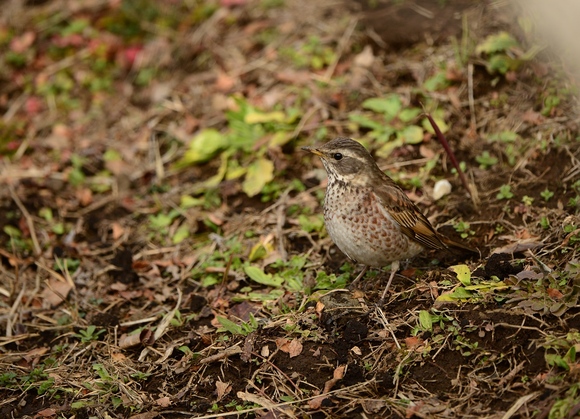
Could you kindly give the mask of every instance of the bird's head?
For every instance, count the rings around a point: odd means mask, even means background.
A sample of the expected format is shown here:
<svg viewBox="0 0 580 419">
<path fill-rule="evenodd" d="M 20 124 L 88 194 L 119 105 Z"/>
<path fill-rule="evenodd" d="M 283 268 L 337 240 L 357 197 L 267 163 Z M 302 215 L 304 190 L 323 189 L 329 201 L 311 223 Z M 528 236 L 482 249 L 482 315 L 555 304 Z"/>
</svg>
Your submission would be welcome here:
<svg viewBox="0 0 580 419">
<path fill-rule="evenodd" d="M 303 150 L 310 152 L 320 157 L 327 172 L 330 181 L 338 180 L 352 183 L 365 182 L 372 176 L 375 171 L 380 171 L 374 160 L 367 150 L 358 142 L 348 138 L 340 137 L 320 146 L 302 147 Z"/>
</svg>

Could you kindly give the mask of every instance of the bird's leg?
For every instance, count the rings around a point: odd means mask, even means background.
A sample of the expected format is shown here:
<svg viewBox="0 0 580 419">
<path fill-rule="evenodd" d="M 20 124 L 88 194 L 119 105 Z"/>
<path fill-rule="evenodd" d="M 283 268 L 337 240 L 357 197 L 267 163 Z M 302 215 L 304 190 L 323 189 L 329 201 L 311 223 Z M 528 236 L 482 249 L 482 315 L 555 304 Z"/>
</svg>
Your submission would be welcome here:
<svg viewBox="0 0 580 419">
<path fill-rule="evenodd" d="M 369 267 L 367 264 L 355 279 L 350 285 L 349 288 L 352 289 L 364 275 L 369 268 Z"/>
<path fill-rule="evenodd" d="M 383 305 L 382 304 L 384 301 L 387 293 L 390 287 L 392 281 L 394 277 L 399 269 L 400 265 L 400 261 L 395 261 L 391 263 L 391 273 L 389 279 L 381 297 L 379 304 Z"/>
</svg>

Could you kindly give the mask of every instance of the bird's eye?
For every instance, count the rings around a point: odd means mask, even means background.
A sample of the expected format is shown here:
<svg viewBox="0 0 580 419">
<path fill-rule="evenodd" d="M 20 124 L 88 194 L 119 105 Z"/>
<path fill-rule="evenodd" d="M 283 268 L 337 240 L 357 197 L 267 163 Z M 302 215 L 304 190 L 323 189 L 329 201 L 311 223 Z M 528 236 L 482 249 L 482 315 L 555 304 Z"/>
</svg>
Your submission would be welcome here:
<svg viewBox="0 0 580 419">
<path fill-rule="evenodd" d="M 344 157 L 343 156 L 341 153 L 335 153 L 333 156 L 334 159 L 336 160 L 340 160 Z"/>
</svg>

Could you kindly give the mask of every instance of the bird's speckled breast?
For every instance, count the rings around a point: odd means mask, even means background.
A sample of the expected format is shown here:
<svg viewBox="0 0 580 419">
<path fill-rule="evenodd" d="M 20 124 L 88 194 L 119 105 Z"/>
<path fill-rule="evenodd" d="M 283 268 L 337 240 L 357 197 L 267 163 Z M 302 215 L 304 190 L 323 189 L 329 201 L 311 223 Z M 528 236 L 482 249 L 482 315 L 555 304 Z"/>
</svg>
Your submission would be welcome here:
<svg viewBox="0 0 580 419">
<path fill-rule="evenodd" d="M 382 267 L 394 261 L 407 259 L 415 256 L 423 250 L 423 246 L 413 241 L 401 232 L 399 225 L 383 210 L 378 207 L 379 203 L 372 191 L 363 187 L 350 185 L 334 178 L 332 182 L 329 178 L 325 199 L 324 210 L 324 217 L 327 230 L 330 236 L 339 249 L 350 258 L 360 263 L 375 267 Z"/>
</svg>

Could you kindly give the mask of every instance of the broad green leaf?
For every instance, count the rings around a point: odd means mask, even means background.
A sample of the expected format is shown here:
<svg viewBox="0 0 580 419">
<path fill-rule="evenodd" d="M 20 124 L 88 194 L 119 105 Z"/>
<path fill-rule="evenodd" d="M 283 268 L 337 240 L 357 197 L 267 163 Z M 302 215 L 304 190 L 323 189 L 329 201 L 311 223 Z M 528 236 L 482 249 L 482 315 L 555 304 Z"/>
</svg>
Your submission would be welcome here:
<svg viewBox="0 0 580 419">
<path fill-rule="evenodd" d="M 373 98 L 365 100 L 362 104 L 363 108 L 369 109 L 375 112 L 384 114 L 388 121 L 389 120 L 395 117 L 400 111 L 402 107 L 402 102 L 398 95 L 393 94 L 387 96 L 383 98 Z"/>
<path fill-rule="evenodd" d="M 504 31 L 489 36 L 482 42 L 476 47 L 476 53 L 479 54 L 483 52 L 489 54 L 505 51 L 513 47 L 518 46 L 517 40 L 510 34 Z"/>
<path fill-rule="evenodd" d="M 426 331 L 431 331 L 432 329 L 432 319 L 431 314 L 427 311 L 422 309 L 419 313 L 419 320 L 421 328 Z"/>
<path fill-rule="evenodd" d="M 202 190 L 207 189 L 216 188 L 224 178 L 227 172 L 228 168 L 228 160 L 229 158 L 228 153 L 223 153 L 221 157 L 221 161 L 219 169 L 217 174 L 204 181 L 199 184 L 199 186 Z"/>
<path fill-rule="evenodd" d="M 415 125 L 411 125 L 404 128 L 398 133 L 398 137 L 402 140 L 404 144 L 420 144 L 423 140 L 423 129 Z"/>
<path fill-rule="evenodd" d="M 256 260 L 264 258 L 273 252 L 274 248 L 271 242 L 265 243 L 261 241 L 252 247 L 249 257 L 249 261 L 252 262 Z"/>
<path fill-rule="evenodd" d="M 264 113 L 256 111 L 251 111 L 245 115 L 244 120 L 247 124 L 252 124 L 272 122 L 284 122 L 285 118 L 285 114 L 283 112 L 279 111 Z"/>
<path fill-rule="evenodd" d="M 267 293 L 253 292 L 248 293 L 246 298 L 242 296 L 238 296 L 231 299 L 235 301 L 240 301 L 249 300 L 258 302 L 267 301 L 271 301 L 276 300 L 280 298 L 284 295 L 284 290 L 280 289 L 274 289 Z"/>
<path fill-rule="evenodd" d="M 112 149 L 107 149 L 103 155 L 103 160 L 106 161 L 121 161 L 122 159 L 121 153 L 119 151 Z"/>
<path fill-rule="evenodd" d="M 416 108 L 408 108 L 401 110 L 401 111 L 398 115 L 399 120 L 403 122 L 409 122 L 413 120 L 419 115 L 420 115 L 422 111 L 420 109 Z"/>
<path fill-rule="evenodd" d="M 6 234 L 12 238 L 20 238 L 22 235 L 21 231 L 15 227 L 10 225 L 7 225 L 3 227 L 3 230 Z"/>
<path fill-rule="evenodd" d="M 269 160 L 262 157 L 251 164 L 248 168 L 245 179 L 242 185 L 242 190 L 250 197 L 254 196 L 261 192 L 265 185 L 274 179 L 274 164 Z"/>
<path fill-rule="evenodd" d="M 234 335 L 244 335 L 244 329 L 239 325 L 235 323 L 224 317 L 218 316 L 216 316 L 218 322 L 222 325 L 224 329 Z"/>
<path fill-rule="evenodd" d="M 559 355 L 558 354 L 554 354 L 546 353 L 545 355 L 545 359 L 549 366 L 557 366 L 565 370 L 569 370 L 571 368 L 570 367 L 566 361 Z"/>
<path fill-rule="evenodd" d="M 456 273 L 458 279 L 462 284 L 466 286 L 471 285 L 471 273 L 468 266 L 466 265 L 456 265 L 449 268 Z"/>
<path fill-rule="evenodd" d="M 570 348 L 566 354 L 564 358 L 572 363 L 575 363 L 576 361 L 576 355 L 577 351 L 575 346 L 574 345 L 570 347 Z"/>
<path fill-rule="evenodd" d="M 178 162 L 178 166 L 184 166 L 197 164 L 207 161 L 216 155 L 221 150 L 228 147 L 229 141 L 227 136 L 212 128 L 208 128 L 203 130 L 194 137 L 189 145 L 188 149 L 185 153 L 182 159 Z"/>
<path fill-rule="evenodd" d="M 189 195 L 182 195 L 180 198 L 180 208 L 184 209 L 188 209 L 194 207 L 203 205 L 203 204 L 205 200 L 202 198 L 196 198 Z"/>
<path fill-rule="evenodd" d="M 377 157 L 384 158 L 389 156 L 395 148 L 399 147 L 403 145 L 403 141 L 402 138 L 396 138 L 395 140 L 389 141 L 379 148 L 376 153 Z"/>
<path fill-rule="evenodd" d="M 61 222 L 54 224 L 51 228 L 54 233 L 60 235 L 64 234 L 65 231 L 64 224 Z"/>
<path fill-rule="evenodd" d="M 436 301 L 443 302 L 456 302 L 459 300 L 468 300 L 472 298 L 473 294 L 469 291 L 462 287 L 459 287 L 451 292 L 442 294 L 438 297 L 437 297 Z"/>
<path fill-rule="evenodd" d="M 322 215 L 316 215 L 308 216 L 301 214 L 298 218 L 299 224 L 302 230 L 309 233 L 314 231 L 319 232 L 323 230 L 324 224 L 324 220 Z"/>
<path fill-rule="evenodd" d="M 475 285 L 470 285 L 465 287 L 466 290 L 471 291 L 483 291 L 500 290 L 509 288 L 510 287 L 503 282 L 504 281 L 500 281 L 498 282 L 487 282 Z"/>
<path fill-rule="evenodd" d="M 174 244 L 178 244 L 182 242 L 184 240 L 189 237 L 189 227 L 185 225 L 181 225 L 176 231 L 172 238 L 172 243 Z"/>
<path fill-rule="evenodd" d="M 506 143 L 512 143 L 519 139 L 520 137 L 516 132 L 512 131 L 509 131 L 505 130 L 507 131 L 502 131 L 498 133 L 494 133 L 489 135 L 488 137 L 489 141 L 500 141 Z"/>
<path fill-rule="evenodd" d="M 264 273 L 260 268 L 253 266 L 244 266 L 244 271 L 248 277 L 254 281 L 263 285 L 275 287 L 279 287 L 282 283 L 283 279 L 278 276 L 273 276 L 269 274 Z"/>
<path fill-rule="evenodd" d="M 53 220 L 53 213 L 51 208 L 47 207 L 44 207 L 39 210 L 39 216 L 43 218 L 47 221 L 49 222 Z"/>
<path fill-rule="evenodd" d="M 286 284 L 285 283 L 285 288 L 291 291 L 300 291 L 305 292 L 305 287 L 303 281 L 303 279 L 301 275 L 295 275 L 291 277 L 289 277 L 285 280 Z"/>
<path fill-rule="evenodd" d="M 486 66 L 489 73 L 499 72 L 501 74 L 505 74 L 511 70 L 513 71 L 518 69 L 522 62 L 521 60 L 513 58 L 505 54 L 498 54 L 489 58 L 489 60 Z"/>
<path fill-rule="evenodd" d="M 174 219 L 175 218 L 168 214 L 159 213 L 161 214 L 153 215 L 149 215 L 149 223 L 151 227 L 152 228 L 158 230 L 166 227 L 170 225 Z"/>
<path fill-rule="evenodd" d="M 446 133 L 449 129 L 449 127 L 443 118 L 444 117 L 437 116 L 434 114 L 432 114 L 432 117 L 442 133 Z M 424 129 L 428 132 L 432 134 L 436 133 L 427 118 L 426 118 L 422 121 L 422 125 Z"/>
<path fill-rule="evenodd" d="M 350 114 L 349 119 L 360 126 L 374 130 L 376 130 L 380 131 L 384 129 L 384 124 L 380 123 L 369 118 L 363 115 L 357 114 Z"/>
<path fill-rule="evenodd" d="M 449 82 L 444 71 L 439 71 L 433 76 L 426 80 L 423 85 L 427 91 L 436 91 L 444 89 L 449 86 Z"/>
<path fill-rule="evenodd" d="M 277 131 L 272 137 L 269 143 L 272 146 L 282 146 L 286 144 L 293 138 L 291 134 L 292 133 L 281 131 Z"/>
<path fill-rule="evenodd" d="M 247 168 L 240 166 L 240 164 L 238 160 L 234 159 L 229 159 L 227 165 L 227 173 L 226 171 L 225 179 L 230 180 L 239 178 L 246 174 L 247 170 Z"/>
</svg>

